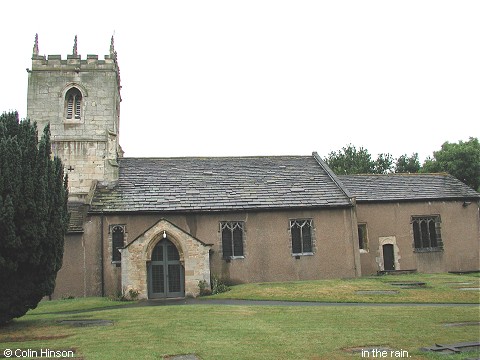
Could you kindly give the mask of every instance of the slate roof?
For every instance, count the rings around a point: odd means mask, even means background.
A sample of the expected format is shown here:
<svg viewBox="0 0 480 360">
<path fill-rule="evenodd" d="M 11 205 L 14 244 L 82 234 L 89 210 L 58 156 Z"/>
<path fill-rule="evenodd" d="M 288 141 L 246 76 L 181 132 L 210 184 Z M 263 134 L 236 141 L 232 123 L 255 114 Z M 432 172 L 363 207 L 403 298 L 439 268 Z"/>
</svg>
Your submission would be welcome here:
<svg viewBox="0 0 480 360">
<path fill-rule="evenodd" d="M 348 193 L 337 184 L 335 176 L 315 153 L 311 156 L 224 157 L 144 158 L 119 158 L 119 182 L 113 189 L 97 188 L 91 206 L 90 212 L 158 212 L 169 211 L 184 212 L 283 209 L 317 207 L 339 207 L 352 206 Z"/>
<path fill-rule="evenodd" d="M 342 175 L 338 177 L 343 184 L 350 192 L 356 198 L 357 202 L 409 201 L 442 200 L 451 200 L 480 199 L 480 194 L 452 176 L 444 173 L 440 174 L 399 174 L 377 175 Z"/>
</svg>

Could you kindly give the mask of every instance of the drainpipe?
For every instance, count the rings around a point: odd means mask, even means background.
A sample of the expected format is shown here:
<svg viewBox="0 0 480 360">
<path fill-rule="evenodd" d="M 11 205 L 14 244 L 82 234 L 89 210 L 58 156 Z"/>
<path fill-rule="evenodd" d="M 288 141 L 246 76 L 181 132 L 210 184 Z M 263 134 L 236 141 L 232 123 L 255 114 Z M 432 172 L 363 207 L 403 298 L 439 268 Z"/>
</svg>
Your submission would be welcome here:
<svg viewBox="0 0 480 360">
<path fill-rule="evenodd" d="M 100 246 L 101 270 L 101 296 L 104 297 L 105 295 L 104 273 L 104 214 L 102 211 L 101 218 L 101 242 Z"/>
</svg>

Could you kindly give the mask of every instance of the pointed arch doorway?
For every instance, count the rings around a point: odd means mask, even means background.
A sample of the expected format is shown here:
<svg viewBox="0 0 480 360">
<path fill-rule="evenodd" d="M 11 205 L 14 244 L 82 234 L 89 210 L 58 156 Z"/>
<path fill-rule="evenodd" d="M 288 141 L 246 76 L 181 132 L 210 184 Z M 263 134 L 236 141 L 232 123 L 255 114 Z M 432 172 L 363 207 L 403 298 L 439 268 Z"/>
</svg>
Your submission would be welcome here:
<svg viewBox="0 0 480 360">
<path fill-rule="evenodd" d="M 185 296 L 185 287 L 184 268 L 180 260 L 180 255 L 176 246 L 169 240 L 165 238 L 158 242 L 153 249 L 150 260 L 147 265 L 148 283 L 148 298 L 164 298 L 181 297 Z"/>
<path fill-rule="evenodd" d="M 204 242 L 193 236 L 166 219 L 161 219 L 139 236 L 126 245 L 121 251 L 121 263 L 122 291 L 128 292 L 132 290 L 137 291 L 139 299 L 170 297 L 199 296 L 199 281 L 206 281 L 210 286 L 210 250 L 213 245 Z M 180 281 L 174 281 L 174 273 L 180 272 Z M 170 261 L 168 257 L 169 243 L 175 247 L 171 249 Z M 153 255 L 154 250 L 157 245 L 160 247 Z M 180 291 L 177 290 L 180 284 Z"/>
</svg>

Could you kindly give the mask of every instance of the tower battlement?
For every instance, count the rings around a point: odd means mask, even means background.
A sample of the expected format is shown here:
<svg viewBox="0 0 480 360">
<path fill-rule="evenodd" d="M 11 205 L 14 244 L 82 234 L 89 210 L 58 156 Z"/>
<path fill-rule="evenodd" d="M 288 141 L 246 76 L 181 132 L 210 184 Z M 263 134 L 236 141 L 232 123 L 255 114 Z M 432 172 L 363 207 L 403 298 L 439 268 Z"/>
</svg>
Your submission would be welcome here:
<svg viewBox="0 0 480 360">
<path fill-rule="evenodd" d="M 117 73 L 117 83 L 119 90 L 121 89 L 120 80 L 120 71 L 117 59 L 117 54 L 114 48 L 114 37 L 111 38 L 110 51 L 109 55 L 104 55 L 104 59 L 99 59 L 99 56 L 95 54 L 88 54 L 85 60 L 81 56 L 77 50 L 77 36 L 75 36 L 72 54 L 68 54 L 65 58 L 62 59 L 62 55 L 39 55 L 38 34 L 36 34 L 35 39 L 32 56 L 32 69 L 26 69 L 29 73 L 33 71 L 70 71 L 75 73 L 97 71 L 113 71 Z"/>
<path fill-rule="evenodd" d="M 62 55 L 36 55 L 32 56 L 32 70 L 56 69 L 57 68 L 69 66 L 76 66 L 85 67 L 89 70 L 95 68 L 110 70 L 116 70 L 117 65 L 115 60 L 109 55 L 104 55 L 104 59 L 99 59 L 99 55 L 93 55 L 89 54 L 86 59 L 82 59 L 80 55 L 67 55 L 66 59 L 62 59 Z M 76 68 L 72 68 L 73 71 Z"/>
</svg>

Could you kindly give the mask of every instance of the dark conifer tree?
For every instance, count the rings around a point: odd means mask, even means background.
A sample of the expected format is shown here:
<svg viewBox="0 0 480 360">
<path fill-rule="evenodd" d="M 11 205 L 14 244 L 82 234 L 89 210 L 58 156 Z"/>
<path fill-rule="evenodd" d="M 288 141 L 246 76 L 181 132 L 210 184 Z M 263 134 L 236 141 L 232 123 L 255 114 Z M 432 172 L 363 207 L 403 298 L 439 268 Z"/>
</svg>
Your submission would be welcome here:
<svg viewBox="0 0 480 360">
<path fill-rule="evenodd" d="M 0 325 L 23 315 L 30 309 L 35 308 L 41 299 L 53 292 L 57 273 L 62 264 L 64 237 L 68 224 L 67 199 L 67 180 L 63 173 L 63 166 L 59 158 L 52 158 L 49 126 L 46 127 L 39 142 L 36 125 L 27 120 L 19 121 L 18 112 L 0 114 Z"/>
</svg>

